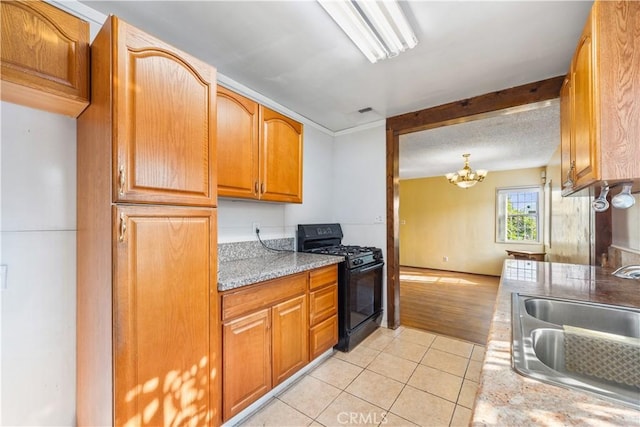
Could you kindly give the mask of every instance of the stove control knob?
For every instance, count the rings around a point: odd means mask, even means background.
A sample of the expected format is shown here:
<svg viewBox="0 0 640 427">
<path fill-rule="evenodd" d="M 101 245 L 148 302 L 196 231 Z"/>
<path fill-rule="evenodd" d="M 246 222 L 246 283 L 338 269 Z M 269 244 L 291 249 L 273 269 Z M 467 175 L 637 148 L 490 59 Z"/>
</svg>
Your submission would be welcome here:
<svg viewBox="0 0 640 427">
<path fill-rule="evenodd" d="M 354 265 L 359 265 L 363 263 L 363 260 L 361 259 L 357 259 L 355 260 L 354 261 Z"/>
</svg>

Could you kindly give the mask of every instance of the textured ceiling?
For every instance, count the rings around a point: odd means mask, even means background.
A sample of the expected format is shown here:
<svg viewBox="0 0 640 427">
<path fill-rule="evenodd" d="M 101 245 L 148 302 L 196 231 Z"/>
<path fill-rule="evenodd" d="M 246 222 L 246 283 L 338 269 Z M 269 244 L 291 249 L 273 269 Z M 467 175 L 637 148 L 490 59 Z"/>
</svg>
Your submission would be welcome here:
<svg viewBox="0 0 640 427">
<path fill-rule="evenodd" d="M 560 143 L 559 102 L 555 100 L 546 107 L 447 126 L 400 136 L 400 178 L 405 179 L 445 175 L 449 172 L 454 172 L 462 168 L 464 164 L 462 154 L 470 153 L 470 166 L 474 169 L 486 169 L 490 172 L 545 166 Z"/>
</svg>

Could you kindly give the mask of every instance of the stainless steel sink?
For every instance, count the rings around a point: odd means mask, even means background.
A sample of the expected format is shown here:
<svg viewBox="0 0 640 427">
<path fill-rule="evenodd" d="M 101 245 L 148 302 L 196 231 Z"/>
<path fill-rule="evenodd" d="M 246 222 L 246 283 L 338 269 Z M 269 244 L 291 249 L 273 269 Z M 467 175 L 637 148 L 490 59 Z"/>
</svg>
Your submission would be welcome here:
<svg viewBox="0 0 640 427">
<path fill-rule="evenodd" d="M 628 279 L 633 279 L 640 280 L 640 265 L 626 265 L 628 266 L 623 266 L 614 271 L 612 274 L 617 277 Z"/>
<path fill-rule="evenodd" d="M 561 326 L 566 325 L 631 337 L 640 337 L 640 311 L 635 311 L 615 306 L 600 304 L 579 303 L 574 301 L 537 297 L 524 297 L 524 306 L 527 314 L 539 320 Z"/>
<path fill-rule="evenodd" d="M 640 409 L 640 382 L 636 380 L 618 382 L 619 375 L 608 376 L 575 368 L 583 361 L 598 354 L 604 354 L 602 363 L 609 371 L 613 370 L 615 374 L 626 375 L 627 370 L 640 369 L 640 345 L 634 345 L 640 335 L 640 309 L 631 308 L 548 297 L 536 296 L 512 293 L 512 363 L 515 370 L 523 375 L 552 384 L 581 390 Z M 614 359 L 618 352 L 603 350 L 600 331 L 611 335 L 605 335 L 605 344 L 611 336 L 615 345 L 621 341 L 626 352 L 626 364 Z M 566 347 L 568 337 L 575 341 L 575 335 L 568 335 L 563 326 L 571 333 L 574 327 L 586 332 L 579 336 L 581 345 L 586 345 L 587 351 L 576 352 L 574 347 Z M 593 342 L 593 352 L 590 346 Z M 564 350 L 568 348 L 569 354 Z"/>
</svg>

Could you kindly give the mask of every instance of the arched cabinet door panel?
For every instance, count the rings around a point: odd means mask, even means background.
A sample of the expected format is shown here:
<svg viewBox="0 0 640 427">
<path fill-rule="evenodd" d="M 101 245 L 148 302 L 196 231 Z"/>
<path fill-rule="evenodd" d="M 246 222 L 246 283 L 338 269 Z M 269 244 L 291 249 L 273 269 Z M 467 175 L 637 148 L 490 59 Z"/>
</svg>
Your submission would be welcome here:
<svg viewBox="0 0 640 427">
<path fill-rule="evenodd" d="M 261 181 L 260 198 L 264 200 L 297 203 L 302 203 L 303 125 L 266 107 L 261 107 L 262 131 L 260 144 L 261 164 Z"/>
<path fill-rule="evenodd" d="M 258 146 L 259 140 L 259 108 L 256 102 L 218 85 L 217 100 L 217 150 L 218 172 L 218 195 L 227 197 L 248 198 L 258 198 L 259 186 L 258 180 L 259 156 Z"/>
<path fill-rule="evenodd" d="M 115 156 L 114 163 L 114 200 L 118 202 L 132 202 L 216 206 L 216 146 L 215 142 L 216 124 L 216 74 L 214 68 L 112 17 L 112 37 L 116 52 L 113 58 L 113 104 Z"/>
<path fill-rule="evenodd" d="M 88 68 L 89 58 L 89 23 L 41 1 L 4 1 L 0 2 L 1 20 L 0 31 L 2 68 L 1 72 L 2 86 L 0 91 L 2 100 L 69 116 L 76 117 L 85 109 L 89 102 Z"/>
</svg>

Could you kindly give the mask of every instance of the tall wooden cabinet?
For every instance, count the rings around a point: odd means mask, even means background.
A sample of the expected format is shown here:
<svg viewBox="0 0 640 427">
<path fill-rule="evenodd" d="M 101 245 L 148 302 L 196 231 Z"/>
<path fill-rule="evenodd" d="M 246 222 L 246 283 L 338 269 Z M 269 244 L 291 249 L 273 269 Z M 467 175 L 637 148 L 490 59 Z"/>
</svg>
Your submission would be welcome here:
<svg viewBox="0 0 640 427">
<path fill-rule="evenodd" d="M 217 292 L 217 263 L 215 157 L 216 84 L 215 69 L 130 26 L 115 17 L 110 16 L 91 46 L 91 104 L 77 120 L 78 151 L 77 344 L 77 420 L 79 425 L 217 425 L 221 423 L 221 357 L 219 300 Z"/>
<path fill-rule="evenodd" d="M 610 184 L 627 181 L 635 181 L 636 185 L 640 185 L 640 110 L 637 101 L 640 97 L 640 44 L 640 33 L 634 29 L 640 27 L 640 2 L 618 1 L 595 1 L 577 47 L 566 79 L 561 91 L 561 125 L 563 194 L 569 194 L 601 181 L 606 181 Z"/>
<path fill-rule="evenodd" d="M 1 96 L 2 100 L 69 116 L 76 117 L 85 109 L 89 102 L 88 68 L 89 56 L 89 23 L 42 1 L 29 1 L 3 0 L 0 4 L 1 26 L 0 24 L 1 58 Z"/>
<path fill-rule="evenodd" d="M 218 87 L 218 127 L 217 131 L 218 149 L 218 194 L 224 197 L 243 198 L 279 202 L 302 203 L 303 125 L 298 122 L 223 87 Z"/>
</svg>

